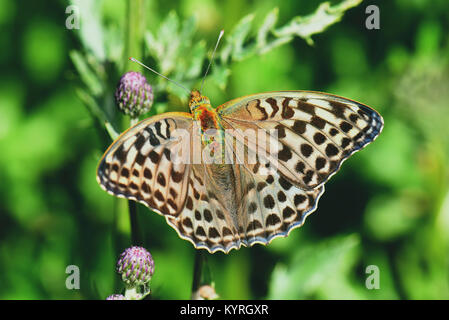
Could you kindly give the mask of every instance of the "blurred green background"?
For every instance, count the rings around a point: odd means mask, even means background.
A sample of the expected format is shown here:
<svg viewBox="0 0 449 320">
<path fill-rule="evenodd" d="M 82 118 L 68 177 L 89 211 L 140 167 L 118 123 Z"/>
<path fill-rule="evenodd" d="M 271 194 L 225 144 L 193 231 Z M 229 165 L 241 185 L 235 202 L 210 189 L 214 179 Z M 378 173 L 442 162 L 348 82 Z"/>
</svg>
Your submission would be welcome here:
<svg viewBox="0 0 449 320">
<path fill-rule="evenodd" d="M 225 299 L 449 299 L 449 36 L 449 2 L 445 0 L 364 1 L 346 12 L 340 22 L 313 36 L 314 44 L 310 45 L 299 37 L 262 55 L 251 55 L 245 60 L 228 62 L 229 76 L 226 87 L 213 79 L 206 82 L 205 91 L 215 107 L 232 98 L 263 91 L 308 89 L 329 92 L 362 102 L 378 110 L 385 119 L 385 129 L 375 142 L 346 162 L 339 173 L 328 182 L 317 211 L 309 217 L 302 228 L 294 230 L 288 238 L 274 240 L 268 247 L 258 246 L 208 256 L 217 293 Z M 128 39 L 127 1 L 98 1 L 82 14 L 90 19 L 81 21 L 80 30 L 68 30 L 65 26 L 67 1 L 0 1 L 0 169 L 0 299 L 103 299 L 123 288 L 113 269 L 119 253 L 130 245 L 127 203 L 102 192 L 95 179 L 96 164 L 111 141 L 95 112 L 108 112 L 121 131 L 126 128 L 128 119 L 113 112 L 113 91 L 122 71 L 132 68 L 124 59 L 124 51 L 132 52 L 132 39 Z M 279 7 L 278 26 L 282 26 L 296 16 L 314 13 L 321 1 L 240 1 L 196 0 L 162 1 L 149 0 L 144 5 L 146 28 L 155 35 L 168 16 L 184 18 L 197 17 L 191 43 L 185 43 L 187 52 L 191 46 L 209 55 L 220 29 L 231 30 L 244 16 L 253 13 L 256 27 L 273 7 Z M 139 206 L 139 223 L 146 247 L 154 257 L 156 269 L 151 285 L 153 299 L 189 299 L 192 280 L 194 249 L 189 242 L 179 239 L 161 216 Z M 154 85 L 156 103 L 150 114 L 167 110 L 187 110 L 187 103 L 151 73 L 143 72 Z M 68 290 L 65 285 L 67 265 L 78 265 L 81 273 L 80 290 Z M 380 7 L 380 30 L 367 30 L 365 9 L 371 3 Z M 369 265 L 377 265 L 380 271 L 380 290 L 368 290 L 365 285 Z M 152 57 L 144 61 L 177 80 L 181 76 Z M 203 74 L 208 60 L 204 58 L 191 73 Z M 198 77 L 183 82 L 190 86 L 199 85 Z"/>
</svg>

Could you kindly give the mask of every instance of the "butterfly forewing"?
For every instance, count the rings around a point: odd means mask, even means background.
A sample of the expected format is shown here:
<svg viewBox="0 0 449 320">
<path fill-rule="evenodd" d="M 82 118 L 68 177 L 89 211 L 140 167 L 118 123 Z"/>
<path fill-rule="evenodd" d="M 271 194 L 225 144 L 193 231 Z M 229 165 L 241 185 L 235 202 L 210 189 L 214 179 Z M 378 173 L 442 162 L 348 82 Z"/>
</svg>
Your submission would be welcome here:
<svg viewBox="0 0 449 320">
<path fill-rule="evenodd" d="M 353 153 L 373 141 L 383 128 L 383 119 L 377 112 L 370 108 L 357 102 L 328 94 L 304 91 L 286 91 L 254 95 L 231 101 L 221 106 L 217 110 L 224 120 L 232 128 L 244 128 L 250 125 L 266 130 L 275 130 L 277 137 L 277 144 L 278 153 L 270 161 L 276 164 L 280 174 L 286 177 L 292 182 L 307 190 L 315 188 L 328 180 L 328 178 L 338 170 L 342 162 Z"/>
<path fill-rule="evenodd" d="M 97 173 L 97 180 L 104 189 L 114 195 L 138 201 L 153 209 L 165 215 L 176 216 L 183 209 L 188 187 L 189 166 L 183 161 L 175 161 L 173 152 L 179 144 L 185 142 L 178 135 L 182 133 L 190 132 L 192 123 L 190 114 L 174 113 L 145 120 L 121 135 L 105 154 L 100 162 Z"/>
</svg>

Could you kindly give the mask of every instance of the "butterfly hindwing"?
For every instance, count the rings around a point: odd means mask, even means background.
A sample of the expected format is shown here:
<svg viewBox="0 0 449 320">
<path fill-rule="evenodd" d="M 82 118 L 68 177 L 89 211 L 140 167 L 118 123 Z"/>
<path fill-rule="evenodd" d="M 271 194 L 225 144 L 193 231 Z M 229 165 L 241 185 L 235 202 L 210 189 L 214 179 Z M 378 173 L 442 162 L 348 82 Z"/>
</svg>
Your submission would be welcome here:
<svg viewBox="0 0 449 320">
<path fill-rule="evenodd" d="M 239 237 L 242 243 L 247 246 L 251 246 L 257 243 L 266 244 L 270 243 L 274 238 L 287 236 L 291 230 L 302 225 L 308 215 L 316 209 L 319 198 L 324 191 L 324 186 L 319 187 L 312 190 L 305 190 L 292 183 L 271 166 L 269 160 L 261 151 L 257 154 L 248 145 L 248 140 L 244 146 L 243 156 L 236 153 L 239 147 L 235 147 L 242 141 L 231 135 L 226 135 L 226 153 L 233 153 L 236 161 L 233 168 L 241 195 L 240 204 L 237 210 Z M 248 161 L 250 159 L 256 161 Z"/>
<path fill-rule="evenodd" d="M 238 223 L 231 207 L 222 197 L 228 195 L 235 197 L 234 188 L 226 190 L 220 189 L 212 179 L 209 172 L 211 169 L 203 164 L 192 164 L 189 180 L 189 186 L 185 207 L 178 217 L 170 217 L 168 221 L 177 230 L 181 237 L 192 242 L 196 248 L 202 248 L 206 249 L 210 252 L 220 251 L 227 252 L 234 248 L 239 248 L 242 243 L 237 229 Z"/>
</svg>

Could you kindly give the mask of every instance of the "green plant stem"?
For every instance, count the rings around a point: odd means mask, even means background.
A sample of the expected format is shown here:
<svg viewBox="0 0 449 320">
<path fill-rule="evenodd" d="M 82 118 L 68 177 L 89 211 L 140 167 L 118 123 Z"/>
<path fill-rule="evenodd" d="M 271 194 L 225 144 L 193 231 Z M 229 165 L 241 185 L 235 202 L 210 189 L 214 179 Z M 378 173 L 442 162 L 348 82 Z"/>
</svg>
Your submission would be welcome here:
<svg viewBox="0 0 449 320">
<path fill-rule="evenodd" d="M 127 23 L 126 46 L 124 52 L 124 60 L 127 61 L 125 68 L 128 71 L 141 71 L 141 66 L 128 60 L 129 57 L 133 57 L 139 60 L 143 59 L 142 58 L 142 53 L 143 43 L 145 28 L 145 0 L 127 0 Z"/>
<path fill-rule="evenodd" d="M 131 241 L 133 245 L 142 245 L 142 241 L 140 235 L 137 216 L 137 206 L 136 202 L 132 200 L 128 200 L 129 213 L 130 217 L 131 240 Z M 130 126 L 134 125 L 138 122 L 138 118 L 131 118 L 130 121 Z"/>
<path fill-rule="evenodd" d="M 203 250 L 195 250 L 195 257 L 192 286 L 191 299 L 195 300 L 199 299 L 199 289 L 204 285 L 209 285 L 213 286 L 213 283 L 211 274 L 207 260 L 207 253 Z"/>
<path fill-rule="evenodd" d="M 145 21 L 144 16 L 145 0 L 127 0 L 127 20 L 126 37 L 125 59 L 131 56 L 141 60 L 144 33 L 145 29 Z M 133 201 L 129 200 L 128 203 L 130 219 L 131 241 L 133 245 L 141 245 L 142 243 L 138 227 L 137 212 L 137 204 Z M 128 61 L 126 65 L 126 71 L 140 71 L 140 65 Z M 131 118 L 130 123 L 131 126 L 135 124 L 138 120 L 137 118 Z"/>
<path fill-rule="evenodd" d="M 121 245 L 119 239 L 118 224 L 119 208 L 118 210 L 119 199 L 114 197 L 113 202 L 113 216 L 112 235 L 114 252 L 118 255 L 119 254 L 121 249 Z M 117 289 L 121 286 L 120 285 L 119 277 L 114 277 L 114 288 Z"/>
<path fill-rule="evenodd" d="M 135 201 L 129 200 L 128 201 L 129 212 L 130 218 L 131 240 L 132 245 L 138 245 L 138 246 L 142 245 L 142 243 L 139 230 L 137 216 L 137 205 Z"/>
<path fill-rule="evenodd" d="M 201 283 L 203 271 L 204 262 L 205 258 L 203 253 L 202 250 L 195 250 L 195 257 L 193 275 L 192 291 L 191 295 L 191 299 L 195 299 L 196 295 L 197 297 L 197 292 L 201 286 L 202 283 Z"/>
</svg>

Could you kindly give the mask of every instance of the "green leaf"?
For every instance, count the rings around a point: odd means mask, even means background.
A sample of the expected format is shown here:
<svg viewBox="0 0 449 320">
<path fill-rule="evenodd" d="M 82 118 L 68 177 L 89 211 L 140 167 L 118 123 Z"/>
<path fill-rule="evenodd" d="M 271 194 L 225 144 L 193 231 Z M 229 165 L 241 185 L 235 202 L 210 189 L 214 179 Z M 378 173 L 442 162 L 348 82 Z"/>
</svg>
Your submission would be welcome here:
<svg viewBox="0 0 449 320">
<path fill-rule="evenodd" d="M 313 45 L 312 35 L 323 32 L 326 29 L 331 25 L 341 20 L 342 17 L 346 10 L 356 6 L 362 2 L 362 0 L 346 0 L 341 3 L 332 7 L 329 2 L 322 3 L 313 14 L 303 17 L 299 16 L 295 18 L 288 24 L 274 31 L 277 37 L 284 37 L 294 35 L 298 36 L 306 40 L 309 45 Z"/>
<path fill-rule="evenodd" d="M 257 46 L 258 48 L 262 48 L 266 46 L 267 42 L 267 37 L 269 33 L 274 27 L 276 23 L 277 22 L 279 9 L 277 7 L 268 13 L 262 25 L 259 29 L 257 35 Z"/>
<path fill-rule="evenodd" d="M 145 35 L 145 43 L 148 49 L 149 54 L 155 59 L 158 66 L 159 72 L 165 76 L 170 76 L 170 78 L 188 88 L 193 81 L 197 80 L 201 72 L 206 52 L 205 47 L 205 43 L 201 41 L 192 45 L 193 41 L 193 37 L 196 32 L 197 26 L 196 20 L 193 16 L 185 20 L 181 24 L 178 17 L 175 12 L 171 12 L 162 23 L 155 37 L 154 33 L 147 31 Z M 180 88 L 175 85 L 161 78 L 156 88 L 160 91 L 166 91 L 177 96 L 182 100 L 186 98 L 186 93 L 184 89 Z"/>
<path fill-rule="evenodd" d="M 156 57 L 160 56 L 160 52 L 163 50 L 162 45 L 157 42 L 156 38 L 151 31 L 147 30 L 145 33 L 144 37 L 144 41 L 147 49 L 150 55 Z"/>
<path fill-rule="evenodd" d="M 113 126 L 110 122 L 106 121 L 105 123 L 105 127 L 109 135 L 113 141 L 117 139 L 120 134 Z"/>
<path fill-rule="evenodd" d="M 357 254 L 357 250 L 360 244 L 359 236 L 353 234 L 351 235 L 338 237 L 315 244 L 305 245 L 299 249 L 288 266 L 281 263 L 276 265 L 270 280 L 269 288 L 268 299 L 303 299 L 309 297 L 325 284 L 327 279 L 334 277 L 348 277 L 341 270 L 347 271 L 354 260 L 352 257 Z"/>
<path fill-rule="evenodd" d="M 194 79 L 200 76 L 203 64 L 206 54 L 206 45 L 205 41 L 201 41 L 197 43 L 196 43 L 191 50 L 191 57 L 190 62 L 187 67 L 185 73 L 185 78 L 190 79 Z"/>
<path fill-rule="evenodd" d="M 118 69 L 121 70 L 124 66 L 123 56 L 124 52 L 124 41 L 122 33 L 116 25 L 111 25 L 105 29 L 104 37 L 105 39 L 105 50 L 108 61 L 115 61 L 118 65 Z"/>
<path fill-rule="evenodd" d="M 304 17 L 295 17 L 292 21 L 282 28 L 275 30 L 275 26 L 278 19 L 279 9 L 275 8 L 268 12 L 259 28 L 254 33 L 252 30 L 254 14 L 247 15 L 240 20 L 230 33 L 225 35 L 224 43 L 218 54 L 221 62 L 220 66 L 214 65 L 214 70 L 210 77 L 221 89 L 225 89 L 230 72 L 229 64 L 233 61 L 241 61 L 259 54 L 264 54 L 275 48 L 290 42 L 296 36 L 301 36 L 310 41 L 310 35 L 323 31 L 326 27 L 339 20 L 345 11 L 361 2 L 361 0 L 346 0 L 341 3 L 331 7 L 328 2 L 320 5 L 314 14 Z M 156 32 L 147 31 L 145 35 L 145 43 L 149 53 L 156 61 L 158 71 L 164 75 L 188 87 L 193 85 L 200 80 L 202 67 L 205 60 L 207 47 L 204 41 L 194 42 L 193 38 L 197 28 L 197 21 L 193 16 L 181 22 L 175 12 L 170 12 Z M 182 101 L 185 97 L 185 92 L 161 79 L 157 85 L 158 90 L 165 91 L 178 96 Z"/>
<path fill-rule="evenodd" d="M 74 29 L 79 36 L 84 48 L 88 50 L 100 61 L 104 61 L 106 56 L 104 45 L 104 31 L 101 22 L 101 13 L 102 1 L 93 1 L 71 0 L 71 3 L 79 8 L 80 21 L 81 27 L 78 29 Z"/>
<path fill-rule="evenodd" d="M 176 67 L 176 61 L 178 50 L 180 43 L 180 37 L 178 32 L 179 26 L 179 19 L 177 15 L 174 11 L 171 11 L 167 17 L 163 22 L 158 32 L 158 37 L 157 41 L 159 44 L 158 60 L 161 74 L 167 75 L 171 73 Z"/>
<path fill-rule="evenodd" d="M 145 43 L 150 54 L 156 59 L 159 68 L 159 72 L 167 76 L 177 67 L 176 62 L 180 44 L 181 43 L 180 36 L 178 31 L 179 27 L 179 18 L 173 10 L 162 23 L 158 31 L 156 36 L 148 30 L 145 34 Z"/>
<path fill-rule="evenodd" d="M 177 80 L 186 79 L 196 79 L 200 74 L 203 62 L 206 54 L 205 43 L 204 41 L 196 42 L 193 41 L 193 37 L 197 29 L 196 19 L 192 16 L 183 22 L 179 37 L 179 47 L 176 59 L 176 64 L 175 77 Z"/>
<path fill-rule="evenodd" d="M 294 38 L 291 36 L 286 36 L 288 37 L 284 37 L 278 38 L 265 45 L 264 47 L 260 48 L 258 53 L 262 55 L 277 47 L 281 46 L 291 41 Z"/>
<path fill-rule="evenodd" d="M 98 118 L 103 122 L 107 121 L 104 115 L 103 112 L 93 97 L 88 93 L 84 90 L 80 88 L 77 88 L 75 92 L 79 98 L 84 104 L 92 115 Z"/>
<path fill-rule="evenodd" d="M 422 217 L 420 216 L 419 207 L 419 196 L 412 197 L 403 196 L 401 197 L 396 194 L 394 195 L 380 195 L 374 198 L 369 203 L 364 218 L 366 227 L 368 230 L 368 234 L 381 241 L 391 241 L 400 236 L 410 233 L 413 228 L 417 226 Z"/>
<path fill-rule="evenodd" d="M 236 26 L 228 37 L 226 38 L 227 42 L 223 48 L 221 52 L 221 58 L 222 62 L 227 62 L 229 58 L 231 58 L 238 61 L 243 59 L 243 57 L 248 56 L 243 47 L 243 45 L 251 29 L 252 22 L 254 18 L 254 14 L 250 14 L 241 19 L 241 20 Z"/>
<path fill-rule="evenodd" d="M 223 65 L 215 65 L 213 71 L 213 72 L 209 78 L 213 81 L 223 90 L 225 89 L 227 84 L 227 80 L 231 72 L 230 69 Z"/>
<path fill-rule="evenodd" d="M 86 59 L 80 52 L 74 50 L 70 52 L 70 57 L 82 80 L 91 93 L 95 96 L 100 96 L 103 91 L 102 84 L 96 73 L 90 68 Z"/>
<path fill-rule="evenodd" d="M 194 16 L 192 16 L 187 19 L 183 21 L 182 26 L 179 37 L 181 45 L 181 47 L 190 47 L 191 40 L 193 37 L 196 31 L 197 27 L 196 20 Z"/>
</svg>

